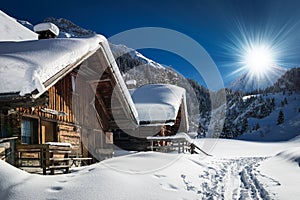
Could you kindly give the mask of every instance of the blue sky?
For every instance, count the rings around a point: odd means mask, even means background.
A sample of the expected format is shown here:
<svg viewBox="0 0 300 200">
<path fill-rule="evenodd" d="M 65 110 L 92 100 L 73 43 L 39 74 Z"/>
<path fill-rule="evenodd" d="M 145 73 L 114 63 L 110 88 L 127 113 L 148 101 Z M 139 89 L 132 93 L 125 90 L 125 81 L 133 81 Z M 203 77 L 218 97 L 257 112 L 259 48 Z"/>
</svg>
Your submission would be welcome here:
<svg viewBox="0 0 300 200">
<path fill-rule="evenodd" d="M 144 27 L 160 27 L 172 29 L 180 32 L 192 38 L 202 45 L 212 58 L 218 67 L 223 77 L 225 84 L 227 84 L 239 75 L 230 75 L 240 67 L 237 54 L 242 53 L 240 48 L 246 40 L 256 41 L 260 40 L 268 43 L 272 46 L 276 46 L 278 65 L 286 67 L 292 67 L 299 66 L 300 62 L 300 57 L 297 55 L 300 49 L 300 2 L 296 0 L 204 0 L 189 0 L 185 1 L 157 0 L 150 1 L 136 0 L 129 0 L 123 1 L 119 0 L 103 1 L 96 0 L 72 1 L 68 0 L 58 1 L 54 0 L 50 1 L 38 1 L 28 0 L 24 1 L 16 0 L 6 0 L 1 2 L 0 9 L 13 17 L 26 20 L 34 24 L 41 22 L 46 17 L 66 18 L 85 28 L 93 30 L 107 37 L 110 37 L 120 32 L 135 28 Z M 171 66 L 184 75 L 197 80 L 202 83 L 201 77 L 187 61 L 174 54 L 159 50 L 145 49 L 140 51 L 146 56 L 165 65 Z"/>
</svg>

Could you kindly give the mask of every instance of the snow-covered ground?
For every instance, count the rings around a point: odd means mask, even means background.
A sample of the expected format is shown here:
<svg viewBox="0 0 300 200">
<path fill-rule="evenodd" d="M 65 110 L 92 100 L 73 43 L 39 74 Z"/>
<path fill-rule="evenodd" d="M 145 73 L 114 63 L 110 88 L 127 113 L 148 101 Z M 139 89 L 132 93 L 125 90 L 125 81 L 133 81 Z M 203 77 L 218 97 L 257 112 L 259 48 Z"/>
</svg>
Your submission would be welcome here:
<svg viewBox="0 0 300 200">
<path fill-rule="evenodd" d="M 141 152 L 114 158 L 87 167 L 75 168 L 68 174 L 52 176 L 33 175 L 15 168 L 0 160 L 0 199 L 109 199 L 129 199 L 133 200 L 148 199 L 253 199 L 297 199 L 300 195 L 298 188 L 300 181 L 299 165 L 300 161 L 300 139 L 287 142 L 273 143 L 260 143 L 235 140 L 207 139 L 197 139 L 197 144 L 214 156 L 206 157 L 201 155 L 175 154 L 169 154 L 150 152 Z"/>
</svg>

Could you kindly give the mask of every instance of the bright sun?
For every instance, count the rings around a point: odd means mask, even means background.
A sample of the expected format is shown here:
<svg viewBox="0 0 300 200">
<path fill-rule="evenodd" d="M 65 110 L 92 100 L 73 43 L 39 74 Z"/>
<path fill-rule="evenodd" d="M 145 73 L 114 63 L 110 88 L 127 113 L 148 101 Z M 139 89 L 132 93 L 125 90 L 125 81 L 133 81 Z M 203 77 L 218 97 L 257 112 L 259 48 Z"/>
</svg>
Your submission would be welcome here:
<svg viewBox="0 0 300 200">
<path fill-rule="evenodd" d="M 266 46 L 262 45 L 257 45 L 259 46 L 252 46 L 248 49 L 245 52 L 243 58 L 243 65 L 248 69 L 249 73 L 257 77 L 261 77 L 264 75 L 271 69 L 275 62 L 271 49 Z"/>
</svg>

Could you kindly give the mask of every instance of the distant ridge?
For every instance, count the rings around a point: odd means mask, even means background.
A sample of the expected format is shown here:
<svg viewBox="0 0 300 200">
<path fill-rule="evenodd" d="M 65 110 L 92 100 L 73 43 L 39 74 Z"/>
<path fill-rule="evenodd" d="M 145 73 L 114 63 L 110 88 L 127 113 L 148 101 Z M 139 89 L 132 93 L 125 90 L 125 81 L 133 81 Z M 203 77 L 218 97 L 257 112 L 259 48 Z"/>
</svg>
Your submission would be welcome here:
<svg viewBox="0 0 300 200">
<path fill-rule="evenodd" d="M 250 77 L 250 75 L 249 74 L 245 74 L 241 76 L 235 80 L 230 84 L 228 88 L 234 91 L 251 92 L 258 90 L 262 90 L 273 85 L 273 84 L 288 70 L 282 67 L 277 67 L 272 69 L 274 70 L 268 74 L 268 77 L 259 79 L 255 77 Z"/>
</svg>

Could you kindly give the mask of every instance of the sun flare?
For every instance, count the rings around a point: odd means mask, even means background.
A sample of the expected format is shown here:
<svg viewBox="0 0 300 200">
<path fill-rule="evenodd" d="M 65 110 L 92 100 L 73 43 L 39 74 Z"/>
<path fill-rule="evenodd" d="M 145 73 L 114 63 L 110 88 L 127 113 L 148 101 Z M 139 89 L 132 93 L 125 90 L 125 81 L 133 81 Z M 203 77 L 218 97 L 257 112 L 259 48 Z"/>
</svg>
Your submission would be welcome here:
<svg viewBox="0 0 300 200">
<path fill-rule="evenodd" d="M 249 73 L 255 76 L 260 77 L 268 72 L 272 67 L 275 63 L 275 59 L 271 49 L 264 45 L 253 45 L 248 49 L 244 52 L 243 61 L 242 61 L 244 66 L 245 66 Z"/>
</svg>

